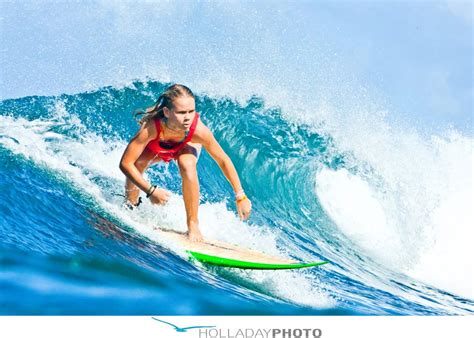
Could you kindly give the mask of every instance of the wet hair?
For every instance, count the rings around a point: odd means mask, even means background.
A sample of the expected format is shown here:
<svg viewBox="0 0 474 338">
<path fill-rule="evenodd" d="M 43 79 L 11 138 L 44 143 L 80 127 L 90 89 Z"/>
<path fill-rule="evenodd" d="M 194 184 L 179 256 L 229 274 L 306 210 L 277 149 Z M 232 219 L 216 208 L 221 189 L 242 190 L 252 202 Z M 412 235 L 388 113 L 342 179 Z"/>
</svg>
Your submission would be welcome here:
<svg viewBox="0 0 474 338">
<path fill-rule="evenodd" d="M 166 89 L 159 97 L 155 104 L 144 111 L 139 111 L 135 113 L 135 117 L 141 125 L 149 121 L 157 118 L 159 119 L 164 118 L 164 113 L 163 111 L 164 107 L 171 109 L 174 107 L 173 102 L 176 98 L 180 97 L 189 96 L 195 99 L 195 97 L 191 90 L 187 87 L 183 85 L 179 84 L 173 84 Z M 142 117 L 138 119 L 141 115 Z"/>
</svg>

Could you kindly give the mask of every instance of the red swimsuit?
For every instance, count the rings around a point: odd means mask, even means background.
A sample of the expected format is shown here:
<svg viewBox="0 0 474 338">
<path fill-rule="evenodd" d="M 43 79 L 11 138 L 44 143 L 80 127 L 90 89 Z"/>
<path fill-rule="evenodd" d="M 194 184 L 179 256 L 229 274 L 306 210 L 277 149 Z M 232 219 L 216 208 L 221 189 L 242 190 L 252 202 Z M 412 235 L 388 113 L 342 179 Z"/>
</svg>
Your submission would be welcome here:
<svg viewBox="0 0 474 338">
<path fill-rule="evenodd" d="M 161 119 L 156 119 L 155 124 L 157 132 L 157 138 L 151 141 L 147 144 L 147 148 L 151 151 L 159 156 L 163 160 L 166 162 L 169 162 L 173 159 L 177 159 L 178 154 L 186 145 L 192 138 L 194 134 L 199 118 L 199 114 L 197 112 L 196 114 L 190 128 L 189 132 L 185 138 L 182 142 L 178 142 L 160 141 L 159 137 L 161 130 Z"/>
</svg>

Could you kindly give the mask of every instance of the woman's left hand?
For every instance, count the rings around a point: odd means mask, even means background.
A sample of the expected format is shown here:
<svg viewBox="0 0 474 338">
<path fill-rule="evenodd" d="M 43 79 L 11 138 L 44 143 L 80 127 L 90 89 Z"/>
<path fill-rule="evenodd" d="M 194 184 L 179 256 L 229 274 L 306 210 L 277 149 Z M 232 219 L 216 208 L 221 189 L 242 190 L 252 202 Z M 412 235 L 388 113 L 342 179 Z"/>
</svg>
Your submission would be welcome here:
<svg viewBox="0 0 474 338">
<path fill-rule="evenodd" d="M 244 198 L 246 199 L 237 202 L 237 209 L 239 216 L 241 220 L 245 220 L 249 218 L 252 206 L 252 205 L 251 201 L 247 198 Z"/>
</svg>

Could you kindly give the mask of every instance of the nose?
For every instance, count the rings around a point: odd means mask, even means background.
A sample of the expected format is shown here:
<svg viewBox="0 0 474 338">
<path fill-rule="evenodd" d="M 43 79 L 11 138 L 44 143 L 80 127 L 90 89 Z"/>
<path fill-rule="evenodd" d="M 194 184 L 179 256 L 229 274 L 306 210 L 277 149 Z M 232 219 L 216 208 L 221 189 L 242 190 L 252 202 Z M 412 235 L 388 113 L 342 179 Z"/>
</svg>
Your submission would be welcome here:
<svg viewBox="0 0 474 338">
<path fill-rule="evenodd" d="M 191 120 L 192 114 L 193 113 L 188 113 L 185 115 L 184 122 L 187 122 Z"/>
</svg>

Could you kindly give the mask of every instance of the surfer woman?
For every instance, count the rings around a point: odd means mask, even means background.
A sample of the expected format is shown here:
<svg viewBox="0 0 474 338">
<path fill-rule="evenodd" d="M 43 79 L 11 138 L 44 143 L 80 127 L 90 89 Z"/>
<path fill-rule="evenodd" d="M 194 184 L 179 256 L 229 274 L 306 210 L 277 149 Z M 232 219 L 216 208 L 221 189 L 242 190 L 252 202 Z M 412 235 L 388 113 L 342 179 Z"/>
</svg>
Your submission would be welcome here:
<svg viewBox="0 0 474 338">
<path fill-rule="evenodd" d="M 234 190 L 238 213 L 241 220 L 245 220 L 249 217 L 251 209 L 251 203 L 243 190 L 236 170 L 231 160 L 221 147 L 208 127 L 200 120 L 199 115 L 195 110 L 195 101 L 194 96 L 190 89 L 183 85 L 176 84 L 167 88 L 154 105 L 141 114 L 144 115 L 140 122 L 140 129 L 127 146 L 120 162 L 120 169 L 126 176 L 126 196 L 128 205 L 132 208 L 140 203 L 139 194 L 141 189 L 152 204 L 164 204 L 169 200 L 170 192 L 146 181 L 142 175 L 149 166 L 160 161 L 169 162 L 176 159 L 182 179 L 182 191 L 186 211 L 188 232 L 188 238 L 193 241 L 202 241 L 198 218 L 199 194 L 199 185 L 196 165 L 203 146 L 219 166 Z"/>
</svg>

